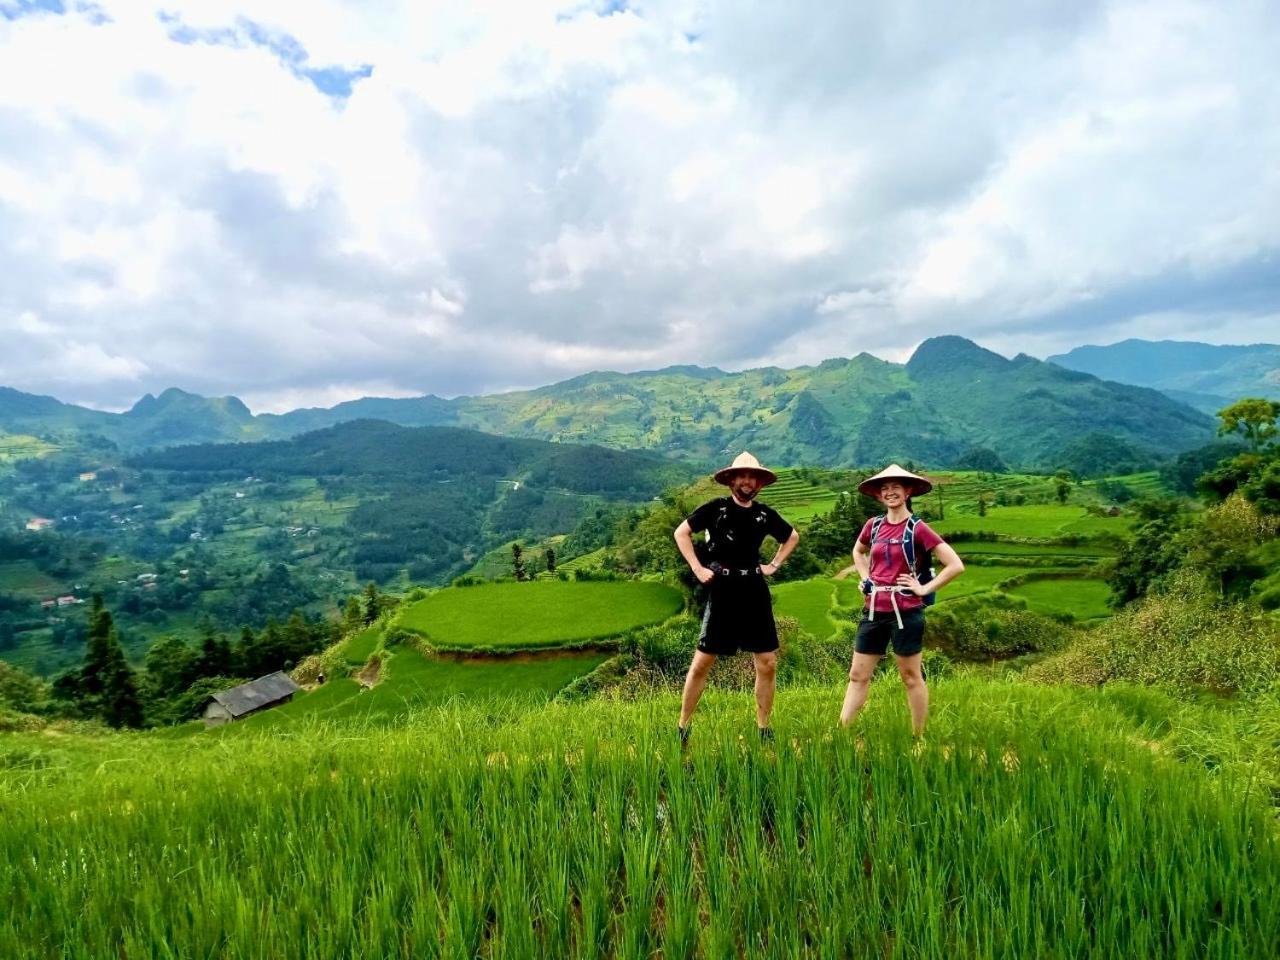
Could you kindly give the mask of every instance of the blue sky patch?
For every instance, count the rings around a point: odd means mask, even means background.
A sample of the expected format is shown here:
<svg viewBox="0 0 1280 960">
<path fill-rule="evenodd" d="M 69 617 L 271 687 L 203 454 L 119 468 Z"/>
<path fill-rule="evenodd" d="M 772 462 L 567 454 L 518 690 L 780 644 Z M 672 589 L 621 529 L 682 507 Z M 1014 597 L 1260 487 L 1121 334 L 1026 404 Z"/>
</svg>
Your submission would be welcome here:
<svg viewBox="0 0 1280 960">
<path fill-rule="evenodd" d="M 61 0 L 6 0 L 0 3 L 0 16 L 7 20 L 13 21 L 25 16 L 41 13 L 50 13 L 63 15 L 67 12 L 65 3 Z"/>
<path fill-rule="evenodd" d="M 329 96 L 344 98 L 349 97 L 356 82 L 371 75 L 374 67 L 368 64 L 351 69 L 335 65 L 321 67 L 309 64 L 309 54 L 299 40 L 288 33 L 271 29 L 246 18 L 239 18 L 234 26 L 210 28 L 195 28 L 183 22 L 178 14 L 161 12 L 158 16 L 162 23 L 168 25 L 168 35 L 171 40 L 186 45 L 200 43 L 241 48 L 251 45 L 267 49 L 296 76 L 307 79 L 321 92 Z"/>
</svg>

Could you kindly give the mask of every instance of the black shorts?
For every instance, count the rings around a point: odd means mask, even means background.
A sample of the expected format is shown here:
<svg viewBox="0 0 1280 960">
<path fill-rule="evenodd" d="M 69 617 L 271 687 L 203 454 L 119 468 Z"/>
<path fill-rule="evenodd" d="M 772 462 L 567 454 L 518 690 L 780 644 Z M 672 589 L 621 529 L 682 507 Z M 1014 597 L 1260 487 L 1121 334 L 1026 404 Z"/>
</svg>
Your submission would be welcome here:
<svg viewBox="0 0 1280 960">
<path fill-rule="evenodd" d="M 708 586 L 701 632 L 697 646 L 699 651 L 720 656 L 735 655 L 739 650 L 754 653 L 765 653 L 777 650 L 779 645 L 770 592 L 762 574 L 714 579 Z"/>
<path fill-rule="evenodd" d="M 922 653 L 925 619 L 923 607 L 901 611 L 903 626 L 899 629 L 893 610 L 876 613 L 874 620 L 867 620 L 865 612 L 858 626 L 855 643 L 855 651 L 861 654 L 884 655 L 891 640 L 894 654 L 899 657 L 913 656 Z"/>
</svg>

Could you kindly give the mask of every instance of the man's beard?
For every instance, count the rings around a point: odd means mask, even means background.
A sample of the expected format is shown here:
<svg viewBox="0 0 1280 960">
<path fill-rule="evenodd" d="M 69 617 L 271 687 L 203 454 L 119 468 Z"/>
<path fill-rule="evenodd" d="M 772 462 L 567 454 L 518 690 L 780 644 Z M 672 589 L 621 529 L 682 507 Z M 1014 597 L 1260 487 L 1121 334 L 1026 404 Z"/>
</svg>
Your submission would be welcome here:
<svg viewBox="0 0 1280 960">
<path fill-rule="evenodd" d="M 745 492 L 740 488 L 734 486 L 733 492 L 738 499 L 749 502 L 753 501 L 758 494 L 760 488 L 752 488 L 749 492 Z"/>
</svg>

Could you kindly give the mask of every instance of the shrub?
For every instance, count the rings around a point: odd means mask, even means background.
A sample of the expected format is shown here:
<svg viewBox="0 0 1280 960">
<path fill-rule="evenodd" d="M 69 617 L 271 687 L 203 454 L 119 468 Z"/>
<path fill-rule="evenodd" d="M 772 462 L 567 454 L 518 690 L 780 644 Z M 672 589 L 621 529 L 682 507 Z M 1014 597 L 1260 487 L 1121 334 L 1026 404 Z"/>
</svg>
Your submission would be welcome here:
<svg viewBox="0 0 1280 960">
<path fill-rule="evenodd" d="M 962 657 L 975 658 L 1009 657 L 1025 653 L 1060 650 L 1070 640 L 1070 631 L 1060 620 L 1027 611 L 1023 601 L 998 594 L 994 596 L 963 599 L 932 611 L 927 619 L 926 642 Z"/>
<path fill-rule="evenodd" d="M 1280 682 L 1280 622 L 1247 604 L 1218 601 L 1215 586 L 1204 575 L 1184 569 L 1173 575 L 1162 592 L 1147 597 L 1101 625 L 1064 652 L 1027 670 L 1030 680 L 1098 684 L 1114 679 L 1164 686 L 1183 693 L 1205 688 L 1224 693 L 1260 693 Z"/>
<path fill-rule="evenodd" d="M 41 717 L 13 710 L 0 706 L 0 733 L 19 732 L 30 732 L 39 730 L 45 727 L 47 721 Z M 7 765 L 0 761 L 0 767 Z"/>
</svg>

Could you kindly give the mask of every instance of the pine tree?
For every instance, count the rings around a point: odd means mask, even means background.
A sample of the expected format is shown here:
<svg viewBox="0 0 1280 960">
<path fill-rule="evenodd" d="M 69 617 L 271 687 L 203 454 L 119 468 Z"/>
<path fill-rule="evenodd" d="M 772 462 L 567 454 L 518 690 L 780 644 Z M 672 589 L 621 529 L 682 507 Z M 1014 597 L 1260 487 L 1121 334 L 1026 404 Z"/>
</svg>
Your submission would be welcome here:
<svg viewBox="0 0 1280 960">
<path fill-rule="evenodd" d="M 525 567 L 523 557 L 523 549 L 518 542 L 512 544 L 511 552 L 512 554 L 512 570 L 516 581 L 524 581 L 526 578 Z"/>
<path fill-rule="evenodd" d="M 363 623 L 363 611 L 358 597 L 352 596 L 347 601 L 343 611 L 344 628 L 348 631 L 353 631 L 359 628 Z"/>
<path fill-rule="evenodd" d="M 381 612 L 381 601 L 376 582 L 370 581 L 367 585 L 364 592 L 365 600 L 364 623 L 369 626 L 376 621 Z"/>
<path fill-rule="evenodd" d="M 100 595 L 94 595 L 89 635 L 85 658 L 80 671 L 78 689 L 82 708 L 87 714 L 98 716 L 114 727 L 140 727 L 144 719 L 134 674 L 121 648 L 110 612 L 105 608 Z"/>
<path fill-rule="evenodd" d="M 110 612 L 105 608 L 101 594 L 93 594 L 86 650 L 79 677 L 79 693 L 81 698 L 87 701 L 97 701 L 103 693 L 105 678 L 111 662 L 111 645 L 114 640 L 114 625 Z M 96 713 L 97 709 L 90 707 L 89 712 Z"/>
<path fill-rule="evenodd" d="M 548 547 L 545 552 L 545 558 L 546 568 L 548 573 L 554 574 L 556 570 L 556 558 L 554 550 L 550 547 Z"/>
<path fill-rule="evenodd" d="M 211 623 L 203 625 L 201 649 L 197 657 L 196 666 L 198 677 L 231 676 L 232 651 L 225 637 L 216 634 Z"/>
<path fill-rule="evenodd" d="M 108 724 L 116 728 L 125 727 L 137 728 L 143 726 L 143 712 L 134 673 L 126 659 L 113 630 L 111 636 L 111 657 L 105 676 L 102 697 L 101 716 Z"/>
</svg>

